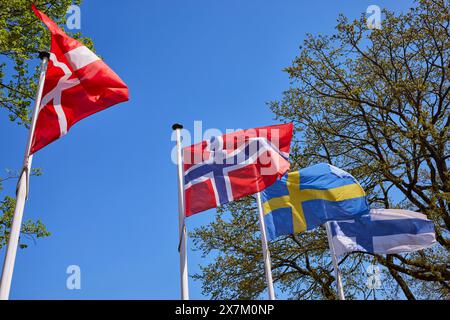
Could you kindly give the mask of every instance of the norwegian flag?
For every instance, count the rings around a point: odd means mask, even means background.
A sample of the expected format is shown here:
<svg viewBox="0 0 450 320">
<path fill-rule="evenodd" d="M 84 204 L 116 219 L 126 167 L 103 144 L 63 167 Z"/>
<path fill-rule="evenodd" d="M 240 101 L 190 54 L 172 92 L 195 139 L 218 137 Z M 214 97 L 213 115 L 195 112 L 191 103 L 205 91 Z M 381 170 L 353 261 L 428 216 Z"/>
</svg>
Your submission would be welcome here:
<svg viewBox="0 0 450 320">
<path fill-rule="evenodd" d="M 293 130 L 293 124 L 289 124 L 270 126 L 244 130 L 212 138 L 210 141 L 206 141 L 184 148 L 184 157 L 185 215 L 189 216 L 202 211 L 219 206 L 246 196 L 259 192 L 273 184 L 276 180 L 281 177 L 289 170 L 290 166 L 288 159 Z"/>
<path fill-rule="evenodd" d="M 68 36 L 51 20 L 32 4 L 32 9 L 37 17 L 47 26 L 51 33 L 51 48 L 43 94 L 31 147 L 31 154 L 37 151 L 66 134 L 75 123 L 84 118 L 118 103 L 128 101 L 128 89 L 126 85 L 109 67 L 84 45 Z"/>
</svg>

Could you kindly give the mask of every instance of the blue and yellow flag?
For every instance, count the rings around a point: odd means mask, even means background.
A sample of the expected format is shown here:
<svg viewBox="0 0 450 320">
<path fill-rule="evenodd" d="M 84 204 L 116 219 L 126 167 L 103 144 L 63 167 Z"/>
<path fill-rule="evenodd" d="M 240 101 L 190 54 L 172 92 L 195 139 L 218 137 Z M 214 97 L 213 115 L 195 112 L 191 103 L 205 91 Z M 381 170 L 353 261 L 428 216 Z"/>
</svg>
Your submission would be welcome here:
<svg viewBox="0 0 450 320">
<path fill-rule="evenodd" d="M 355 178 L 348 173 L 338 168 L 328 164 L 323 163 L 288 173 L 262 192 L 263 205 L 268 239 L 272 240 L 281 235 L 294 234 L 313 229 L 329 221 L 335 221 L 353 219 L 369 212 L 366 194 Z"/>
</svg>

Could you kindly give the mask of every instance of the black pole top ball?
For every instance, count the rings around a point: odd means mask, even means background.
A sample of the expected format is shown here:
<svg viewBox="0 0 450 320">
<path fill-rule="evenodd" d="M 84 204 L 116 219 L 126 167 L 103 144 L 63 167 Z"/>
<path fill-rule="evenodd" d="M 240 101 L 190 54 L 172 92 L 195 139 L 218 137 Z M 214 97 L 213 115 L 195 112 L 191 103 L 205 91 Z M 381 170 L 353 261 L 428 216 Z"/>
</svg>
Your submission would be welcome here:
<svg viewBox="0 0 450 320">
<path fill-rule="evenodd" d="M 42 52 L 39 52 L 39 57 L 41 60 L 45 58 L 49 59 L 50 57 L 50 56 L 49 52 L 44 51 L 40 51 Z"/>
<path fill-rule="evenodd" d="M 183 129 L 183 126 L 180 124 L 176 123 L 172 125 L 172 129 L 175 130 L 179 129 Z"/>
</svg>

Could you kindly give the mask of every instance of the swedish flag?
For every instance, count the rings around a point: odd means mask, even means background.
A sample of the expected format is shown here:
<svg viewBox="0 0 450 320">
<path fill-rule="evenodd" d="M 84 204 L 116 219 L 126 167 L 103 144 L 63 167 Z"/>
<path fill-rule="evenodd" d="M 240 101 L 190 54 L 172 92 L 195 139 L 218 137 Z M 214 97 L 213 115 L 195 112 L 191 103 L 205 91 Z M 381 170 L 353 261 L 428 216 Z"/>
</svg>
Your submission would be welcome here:
<svg viewBox="0 0 450 320">
<path fill-rule="evenodd" d="M 328 164 L 323 163 L 288 173 L 262 192 L 263 205 L 268 239 L 272 240 L 281 235 L 294 234 L 313 229 L 329 221 L 335 221 L 353 219 L 369 212 L 366 194 L 355 178 L 348 173 L 338 168 Z"/>
</svg>

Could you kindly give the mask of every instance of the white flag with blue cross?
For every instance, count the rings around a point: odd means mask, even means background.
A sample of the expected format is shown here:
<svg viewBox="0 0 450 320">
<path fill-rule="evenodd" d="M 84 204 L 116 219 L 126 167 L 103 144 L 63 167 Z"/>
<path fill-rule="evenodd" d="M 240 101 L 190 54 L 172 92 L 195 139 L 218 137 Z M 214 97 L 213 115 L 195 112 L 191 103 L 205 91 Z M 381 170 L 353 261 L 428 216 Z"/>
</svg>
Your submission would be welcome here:
<svg viewBox="0 0 450 320">
<path fill-rule="evenodd" d="M 371 209 L 369 214 L 362 216 L 357 219 L 346 221 L 338 221 L 330 223 L 335 254 L 339 256 L 349 252 L 358 251 L 380 254 L 390 254 L 411 252 L 427 248 L 436 242 L 433 222 L 427 218 L 424 214 L 412 211 L 396 209 Z"/>
</svg>

